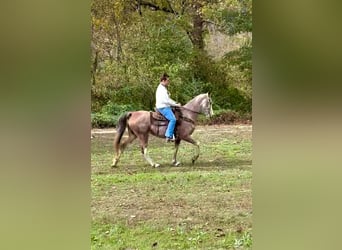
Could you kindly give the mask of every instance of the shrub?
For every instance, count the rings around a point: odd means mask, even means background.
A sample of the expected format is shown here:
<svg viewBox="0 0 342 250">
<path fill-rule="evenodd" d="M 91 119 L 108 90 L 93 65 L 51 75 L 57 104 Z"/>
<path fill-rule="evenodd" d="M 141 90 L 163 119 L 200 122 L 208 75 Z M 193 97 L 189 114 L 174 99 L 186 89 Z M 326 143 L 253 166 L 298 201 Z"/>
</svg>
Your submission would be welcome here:
<svg viewBox="0 0 342 250">
<path fill-rule="evenodd" d="M 215 110 L 214 113 L 213 117 L 209 119 L 204 116 L 200 116 L 198 120 L 198 124 L 203 125 L 207 125 L 228 124 L 237 124 L 241 123 L 243 124 L 247 124 L 251 123 L 252 119 L 252 117 L 250 113 L 239 113 L 235 111 L 231 110 Z"/>
<path fill-rule="evenodd" d="M 132 105 L 122 104 L 115 104 L 110 101 L 108 101 L 106 105 L 105 105 L 101 108 L 100 112 L 92 113 L 91 116 L 91 121 L 92 127 L 104 128 L 107 127 L 115 127 L 117 123 L 120 116 L 124 113 L 130 111 L 135 110 L 135 109 Z"/>
</svg>

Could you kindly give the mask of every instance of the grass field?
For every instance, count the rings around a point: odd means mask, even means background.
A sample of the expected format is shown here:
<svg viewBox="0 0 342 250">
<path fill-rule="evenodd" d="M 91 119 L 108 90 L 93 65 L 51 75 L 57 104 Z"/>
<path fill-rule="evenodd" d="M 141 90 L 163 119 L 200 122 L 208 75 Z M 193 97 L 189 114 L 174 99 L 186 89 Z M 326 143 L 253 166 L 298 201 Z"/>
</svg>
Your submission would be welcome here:
<svg viewBox="0 0 342 250">
<path fill-rule="evenodd" d="M 114 130 L 93 130 L 91 161 L 92 166 L 91 189 L 92 193 L 91 214 L 92 218 L 91 237 L 91 249 L 224 249 L 252 249 L 252 193 L 251 189 L 252 173 L 252 125 L 233 125 L 231 126 L 207 126 L 197 127 L 193 135 L 194 139 L 200 142 L 201 151 L 200 156 L 195 165 L 191 165 L 191 158 L 195 151 L 194 146 L 182 141 L 178 154 L 178 160 L 183 164 L 179 167 L 173 167 L 171 163 L 174 146 L 154 137 L 150 137 L 149 152 L 152 159 L 161 164 L 161 168 L 151 168 L 141 155 L 137 139 L 130 145 L 122 156 L 116 169 L 109 168 L 112 163 Z"/>
</svg>

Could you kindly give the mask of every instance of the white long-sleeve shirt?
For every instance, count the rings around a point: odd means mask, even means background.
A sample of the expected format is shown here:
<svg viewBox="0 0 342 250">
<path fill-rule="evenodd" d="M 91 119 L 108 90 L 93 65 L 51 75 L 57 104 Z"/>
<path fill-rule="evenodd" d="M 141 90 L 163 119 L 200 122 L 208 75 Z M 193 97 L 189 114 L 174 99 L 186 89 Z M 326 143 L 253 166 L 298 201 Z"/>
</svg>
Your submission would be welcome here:
<svg viewBox="0 0 342 250">
<path fill-rule="evenodd" d="M 171 106 L 172 105 L 176 105 L 176 102 L 170 98 L 166 87 L 160 83 L 158 87 L 157 86 L 156 95 L 156 108 L 158 109 Z"/>
</svg>

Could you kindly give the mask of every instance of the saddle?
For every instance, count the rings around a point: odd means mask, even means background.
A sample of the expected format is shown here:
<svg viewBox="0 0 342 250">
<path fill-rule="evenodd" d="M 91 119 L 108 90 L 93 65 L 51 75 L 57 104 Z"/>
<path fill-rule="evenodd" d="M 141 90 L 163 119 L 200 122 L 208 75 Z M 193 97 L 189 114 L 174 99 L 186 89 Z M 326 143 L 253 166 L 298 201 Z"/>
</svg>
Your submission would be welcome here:
<svg viewBox="0 0 342 250">
<path fill-rule="evenodd" d="M 167 126 L 169 122 L 156 108 L 155 111 L 150 111 L 150 114 L 151 124 L 159 126 Z M 179 124 L 182 117 L 182 114 L 180 109 L 176 108 L 172 108 L 172 110 L 175 116 L 176 120 L 176 126 Z"/>
</svg>

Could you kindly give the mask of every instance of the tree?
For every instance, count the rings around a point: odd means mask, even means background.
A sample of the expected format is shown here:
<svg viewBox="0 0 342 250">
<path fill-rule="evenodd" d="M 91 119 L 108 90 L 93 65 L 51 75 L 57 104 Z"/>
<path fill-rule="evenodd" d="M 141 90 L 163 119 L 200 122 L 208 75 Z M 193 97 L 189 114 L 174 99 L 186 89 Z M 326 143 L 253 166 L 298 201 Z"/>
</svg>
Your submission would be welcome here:
<svg viewBox="0 0 342 250">
<path fill-rule="evenodd" d="M 227 90 L 237 78 L 239 82 L 238 91 L 251 82 L 249 75 L 251 68 L 248 63 L 249 57 L 242 56 L 247 53 L 238 53 L 231 57 L 225 57 L 215 60 L 208 55 L 206 48 L 206 38 L 210 35 L 209 30 L 214 28 L 228 35 L 251 30 L 251 0 L 109 0 L 92 0 L 91 10 L 92 20 L 92 61 L 91 65 L 92 81 L 92 110 L 97 111 L 110 102 L 114 105 L 128 104 L 135 108 L 153 109 L 154 103 L 154 92 L 156 83 L 160 74 L 165 71 L 172 75 L 172 92 L 177 100 L 184 102 L 195 95 L 202 91 L 215 90 L 214 94 L 218 97 L 225 94 L 236 95 L 236 91 Z M 215 98 L 220 101 L 216 103 L 217 107 L 227 107 L 222 96 L 222 98 Z M 232 58 L 236 61 L 234 65 L 226 58 Z M 246 46 L 246 51 L 251 52 L 250 47 Z M 241 64 L 249 67 L 236 67 Z M 242 72 L 246 72 L 245 77 Z"/>
</svg>

